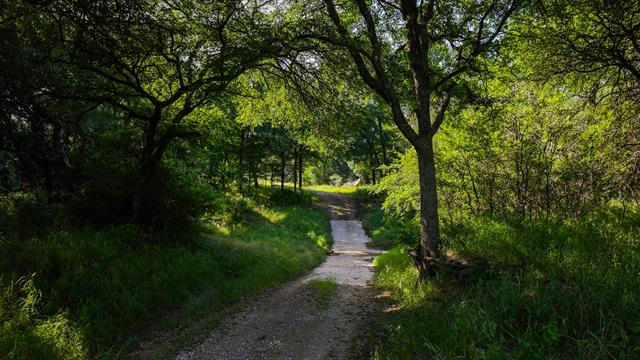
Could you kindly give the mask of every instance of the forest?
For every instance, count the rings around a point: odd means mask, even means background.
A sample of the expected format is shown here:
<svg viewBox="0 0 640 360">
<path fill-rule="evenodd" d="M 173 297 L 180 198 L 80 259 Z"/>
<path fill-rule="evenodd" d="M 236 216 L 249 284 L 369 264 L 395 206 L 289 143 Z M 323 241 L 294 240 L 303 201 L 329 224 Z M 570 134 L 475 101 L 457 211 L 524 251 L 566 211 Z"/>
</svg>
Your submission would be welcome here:
<svg viewBox="0 0 640 360">
<path fill-rule="evenodd" d="M 305 290 L 315 298 L 309 313 L 339 323 L 329 315 L 350 292 L 373 310 L 340 335 L 346 343 L 321 355 L 299 352 L 270 352 L 252 345 L 252 358 L 413 359 L 640 359 L 640 0 L 0 0 L 0 359 L 85 359 L 236 358 L 218 351 L 203 357 L 179 357 L 246 308 L 246 302 L 269 303 L 269 296 L 340 255 L 335 221 L 360 221 L 374 250 L 372 279 L 362 288 L 331 279 L 311 280 Z"/>
</svg>

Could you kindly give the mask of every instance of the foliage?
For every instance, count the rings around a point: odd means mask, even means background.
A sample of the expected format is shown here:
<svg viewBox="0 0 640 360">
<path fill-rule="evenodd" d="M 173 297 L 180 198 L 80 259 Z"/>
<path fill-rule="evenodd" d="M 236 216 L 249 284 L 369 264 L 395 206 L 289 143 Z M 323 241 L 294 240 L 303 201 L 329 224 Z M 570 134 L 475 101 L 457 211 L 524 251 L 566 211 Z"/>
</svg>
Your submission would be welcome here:
<svg viewBox="0 0 640 360">
<path fill-rule="evenodd" d="M 21 240 L 4 237 L 0 238 L 1 253 L 12 253 L 12 258 L 2 257 L 0 272 L 4 275 L 0 305 L 3 335 L 0 346 L 3 355 L 15 358 L 83 358 L 89 356 L 117 356 L 138 331 L 143 330 L 147 321 L 159 313 L 173 307 L 180 307 L 190 296 L 207 290 L 213 292 L 209 312 L 220 311 L 241 298 L 300 275 L 321 261 L 330 243 L 327 215 L 305 203 L 300 206 L 291 206 L 270 198 L 272 192 L 263 191 L 250 198 L 243 198 L 247 205 L 242 221 L 221 226 L 206 224 L 190 233 L 188 241 L 151 244 L 145 240 L 149 234 L 135 226 L 128 225 L 100 231 L 89 229 L 82 231 L 62 232 Z M 26 280 L 10 280 L 34 274 Z"/>
<path fill-rule="evenodd" d="M 632 119 L 619 119 L 614 116 L 615 110 L 612 104 L 604 102 L 596 106 L 573 95 L 576 90 L 571 88 L 559 89 L 556 83 L 540 84 L 514 80 L 512 76 L 504 74 L 491 83 L 489 94 L 495 102 L 492 106 L 469 107 L 460 114 L 457 122 L 444 125 L 435 146 L 438 173 L 439 199 L 445 221 L 454 222 L 473 214 L 518 215 L 523 218 L 577 217 L 613 199 L 623 198 L 637 202 L 634 187 L 637 182 L 635 150 L 627 145 L 637 137 L 637 129 Z M 385 196 L 384 209 L 406 216 L 412 216 L 419 208 L 417 169 L 418 163 L 415 151 L 408 150 L 392 165 L 391 170 L 374 189 Z"/>
<path fill-rule="evenodd" d="M 182 305 L 192 295 L 211 288 L 214 314 L 246 295 L 295 276 L 319 262 L 328 245 L 327 219 L 312 207 L 315 194 L 301 189 L 347 193 L 357 201 L 374 245 L 393 249 L 378 260 L 379 285 L 392 290 L 400 309 L 390 317 L 375 357 L 633 357 L 638 353 L 637 252 L 640 163 L 639 91 L 640 87 L 639 2 L 590 0 L 368 1 L 363 0 L 261 1 L 122 0 L 117 2 L 0 0 L 0 47 L 0 84 L 0 352 L 14 358 L 116 356 L 150 317 Z M 416 275 L 403 251 L 420 243 L 429 256 L 464 257 L 482 269 L 461 282 L 444 276 L 414 289 Z M 357 180 L 370 188 L 339 187 Z"/>
<path fill-rule="evenodd" d="M 636 295 L 640 287 L 637 276 L 639 254 L 637 245 L 639 213 L 635 209 L 621 220 L 622 207 L 613 203 L 604 210 L 593 214 L 581 221 L 521 223 L 498 218 L 476 217 L 464 223 L 444 227 L 444 233 L 449 240 L 447 250 L 481 264 L 480 259 L 491 265 L 462 280 L 445 275 L 416 288 L 417 272 L 400 246 L 376 259 L 377 285 L 391 291 L 398 308 L 382 319 L 379 325 L 384 335 L 377 340 L 371 357 L 376 359 L 421 358 L 425 357 L 440 358 L 546 358 L 553 356 L 572 358 L 636 358 L 640 348 L 637 340 L 639 300 Z M 367 228 L 376 238 L 376 228 Z"/>
<path fill-rule="evenodd" d="M 39 314 L 39 310 L 42 306 L 42 293 L 34 286 L 33 276 L 29 278 L 22 277 L 17 280 L 6 283 L 0 278 L 0 325 L 0 353 L 8 359 L 82 359 L 86 351 L 86 344 L 83 340 L 82 330 L 76 327 L 70 322 L 66 313 L 59 313 L 50 317 L 45 317 Z"/>
<path fill-rule="evenodd" d="M 331 192 L 338 193 L 347 194 L 351 194 L 358 191 L 358 188 L 352 187 L 344 187 L 325 185 L 314 185 L 316 186 L 311 186 L 307 187 L 307 189 L 315 191 Z"/>
</svg>

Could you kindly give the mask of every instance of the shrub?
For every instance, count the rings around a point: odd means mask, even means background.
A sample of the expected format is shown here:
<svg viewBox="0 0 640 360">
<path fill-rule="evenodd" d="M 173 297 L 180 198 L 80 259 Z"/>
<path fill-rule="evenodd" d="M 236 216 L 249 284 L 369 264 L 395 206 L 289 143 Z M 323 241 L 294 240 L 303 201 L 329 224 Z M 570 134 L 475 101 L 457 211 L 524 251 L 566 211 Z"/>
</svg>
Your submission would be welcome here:
<svg viewBox="0 0 640 360">
<path fill-rule="evenodd" d="M 289 189 L 284 189 L 284 191 L 277 191 L 273 192 L 269 197 L 269 201 L 273 204 L 277 206 L 309 206 L 312 202 L 312 198 L 309 193 L 303 191 L 295 192 Z"/>
<path fill-rule="evenodd" d="M 488 267 L 480 268 L 468 277 L 459 279 L 442 274 L 437 278 L 416 288 L 417 272 L 401 245 L 376 259 L 377 285 L 391 292 L 399 310 L 384 316 L 380 325 L 383 336 L 377 339 L 374 348 L 374 357 L 378 359 L 421 358 L 508 358 L 521 359 L 572 358 L 605 358 L 634 359 L 640 356 L 640 277 L 640 253 L 638 245 L 640 236 L 640 212 L 627 210 L 624 218 L 613 208 L 605 207 L 578 220 L 553 221 L 546 220 L 524 223 L 518 219 L 476 216 L 462 223 L 444 225 L 445 248 L 476 263 L 488 263 Z M 387 225 L 383 221 L 366 222 L 374 236 Z M 403 231 L 397 227 L 389 236 Z"/>
<path fill-rule="evenodd" d="M 181 241 L 148 241 L 151 235 L 149 227 L 122 225 L 100 229 L 88 227 L 82 230 L 53 231 L 45 235 L 20 240 L 0 233 L 0 254 L 11 254 L 0 259 L 0 289 L 0 358 L 31 359 L 70 359 L 100 356 L 107 358 L 117 357 L 136 333 L 141 331 L 148 321 L 169 309 L 182 306 L 190 296 L 209 289 L 207 313 L 224 312 L 225 307 L 243 297 L 301 274 L 320 262 L 329 246 L 330 238 L 327 217 L 318 209 L 303 207 L 263 206 L 258 199 L 236 195 L 216 197 L 243 207 L 229 205 L 239 217 L 258 216 L 265 221 L 238 222 L 221 226 L 203 223 L 181 234 Z M 269 191 L 255 195 L 265 197 L 264 203 L 269 204 Z M 220 207 L 215 214 L 224 215 Z"/>
</svg>

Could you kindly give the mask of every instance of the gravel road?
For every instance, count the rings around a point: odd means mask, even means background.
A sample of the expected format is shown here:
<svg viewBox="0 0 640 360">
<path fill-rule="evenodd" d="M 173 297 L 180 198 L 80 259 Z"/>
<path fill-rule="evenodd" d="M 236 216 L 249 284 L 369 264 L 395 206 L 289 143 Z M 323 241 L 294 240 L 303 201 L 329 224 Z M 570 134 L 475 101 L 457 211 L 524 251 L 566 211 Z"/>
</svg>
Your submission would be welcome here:
<svg viewBox="0 0 640 360">
<path fill-rule="evenodd" d="M 331 218 L 332 235 L 334 240 L 333 251 L 326 261 L 308 275 L 256 300 L 215 329 L 204 341 L 192 348 L 182 352 L 175 358 L 180 360 L 197 359 L 344 359 L 358 336 L 370 326 L 372 315 L 379 310 L 380 304 L 375 298 L 370 282 L 373 276 L 372 259 L 380 252 L 367 248 L 366 244 L 369 240 L 359 221 L 355 219 L 355 211 L 347 196 L 334 193 L 318 192 Z M 338 283 L 337 291 L 326 309 L 319 309 L 306 282 L 316 278 L 332 278 Z"/>
</svg>

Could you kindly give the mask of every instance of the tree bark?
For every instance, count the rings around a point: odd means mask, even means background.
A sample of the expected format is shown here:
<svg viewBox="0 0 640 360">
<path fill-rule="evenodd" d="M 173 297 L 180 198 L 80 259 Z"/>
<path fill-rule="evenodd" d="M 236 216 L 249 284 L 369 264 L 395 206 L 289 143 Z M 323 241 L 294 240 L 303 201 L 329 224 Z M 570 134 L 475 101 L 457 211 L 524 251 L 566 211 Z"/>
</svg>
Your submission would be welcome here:
<svg viewBox="0 0 640 360">
<path fill-rule="evenodd" d="M 140 160 L 138 177 L 132 203 L 130 222 L 134 224 L 141 222 L 141 212 L 146 190 L 149 183 L 154 173 L 157 166 L 154 162 L 155 157 L 159 162 L 160 157 L 155 154 L 156 151 L 163 151 L 156 142 L 156 130 L 161 118 L 160 111 L 155 111 L 156 116 L 148 122 L 144 129 L 141 155 Z"/>
<path fill-rule="evenodd" d="M 157 166 L 154 162 L 151 152 L 143 148 L 143 154 L 140 163 L 138 179 L 132 203 L 130 223 L 137 224 L 142 221 L 141 215 L 143 204 L 147 190 L 149 184 Z"/>
<path fill-rule="evenodd" d="M 432 138 L 429 137 L 420 142 L 416 148 L 418 160 L 420 199 L 420 213 L 421 231 L 420 256 L 425 259 L 428 257 L 435 258 L 440 258 L 440 240 L 439 221 L 437 191 L 434 156 Z M 435 275 L 434 263 L 427 262 L 421 272 L 421 277 L 426 278 Z"/>
<path fill-rule="evenodd" d="M 297 180 L 298 166 L 298 151 L 297 147 L 294 147 L 294 154 L 293 161 L 294 161 L 293 168 L 293 176 L 294 192 L 297 191 L 298 179 Z"/>
<path fill-rule="evenodd" d="M 299 152 L 298 169 L 298 187 L 301 191 L 302 190 L 303 184 L 303 152 L 301 148 Z"/>
<path fill-rule="evenodd" d="M 281 192 L 284 192 L 285 174 L 286 161 L 285 156 L 284 154 L 281 154 L 281 167 L 280 171 L 281 183 Z"/>
</svg>

